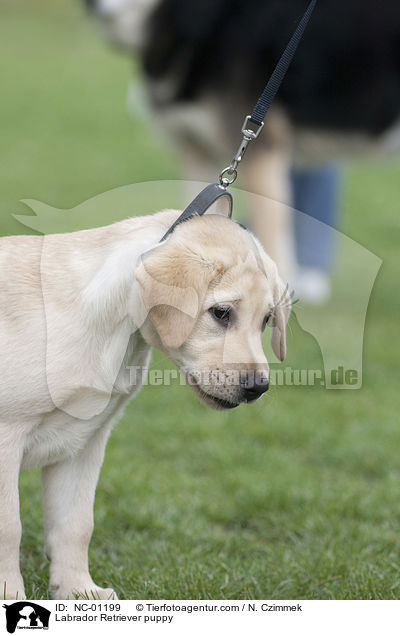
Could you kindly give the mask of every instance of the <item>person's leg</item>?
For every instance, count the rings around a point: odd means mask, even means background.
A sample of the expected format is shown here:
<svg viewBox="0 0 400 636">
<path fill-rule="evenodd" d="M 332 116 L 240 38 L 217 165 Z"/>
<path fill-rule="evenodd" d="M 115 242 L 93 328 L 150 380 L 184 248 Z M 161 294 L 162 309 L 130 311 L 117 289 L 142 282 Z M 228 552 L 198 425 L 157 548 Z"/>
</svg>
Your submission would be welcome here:
<svg viewBox="0 0 400 636">
<path fill-rule="evenodd" d="M 329 295 L 329 274 L 334 264 L 335 254 L 335 246 L 334 233 L 331 228 L 336 228 L 338 224 L 338 219 L 342 172 L 341 168 L 335 161 L 321 166 L 307 169 L 293 169 L 291 177 L 292 191 L 292 202 L 294 210 L 294 223 L 297 261 L 299 266 L 298 293 L 306 300 L 321 302 L 327 299 Z M 320 223 L 313 222 L 313 218 Z"/>
</svg>

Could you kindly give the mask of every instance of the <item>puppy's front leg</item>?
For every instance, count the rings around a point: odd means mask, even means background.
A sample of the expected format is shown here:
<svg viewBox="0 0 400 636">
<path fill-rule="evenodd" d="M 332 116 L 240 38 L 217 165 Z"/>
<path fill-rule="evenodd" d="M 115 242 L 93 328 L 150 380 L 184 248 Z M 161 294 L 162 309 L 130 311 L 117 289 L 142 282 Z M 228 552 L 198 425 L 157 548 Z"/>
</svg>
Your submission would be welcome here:
<svg viewBox="0 0 400 636">
<path fill-rule="evenodd" d="M 93 581 L 89 573 L 88 560 L 88 549 L 93 529 L 93 511 L 95 491 L 110 427 L 105 426 L 94 434 L 83 451 L 70 459 L 62 461 L 44 468 L 42 473 L 44 518 L 46 538 L 46 552 L 51 561 L 50 570 L 50 587 L 52 595 L 55 599 L 63 599 L 81 597 L 103 599 L 117 598 L 113 589 L 98 587 Z"/>
<path fill-rule="evenodd" d="M 10 425 L 0 425 L 0 599 L 21 599 L 25 598 L 24 586 L 19 567 L 19 554 L 21 534 L 21 526 L 19 510 L 19 503 L 18 480 L 22 454 L 22 446 L 19 439 L 9 434 Z"/>
</svg>

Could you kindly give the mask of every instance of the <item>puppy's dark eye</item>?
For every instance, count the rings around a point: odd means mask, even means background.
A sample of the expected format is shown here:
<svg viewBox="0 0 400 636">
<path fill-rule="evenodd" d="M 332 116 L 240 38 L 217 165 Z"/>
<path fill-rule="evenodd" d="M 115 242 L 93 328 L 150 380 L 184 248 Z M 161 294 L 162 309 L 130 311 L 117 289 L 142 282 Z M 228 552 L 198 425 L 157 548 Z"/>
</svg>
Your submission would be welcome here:
<svg viewBox="0 0 400 636">
<path fill-rule="evenodd" d="M 224 325 L 224 326 L 228 326 L 231 322 L 232 318 L 232 313 L 230 307 L 212 307 L 208 310 L 213 317 L 218 322 Z"/>
<path fill-rule="evenodd" d="M 267 325 L 270 320 L 271 316 L 271 313 L 267 313 L 263 320 L 262 326 L 261 328 L 262 332 L 264 331 Z"/>
</svg>

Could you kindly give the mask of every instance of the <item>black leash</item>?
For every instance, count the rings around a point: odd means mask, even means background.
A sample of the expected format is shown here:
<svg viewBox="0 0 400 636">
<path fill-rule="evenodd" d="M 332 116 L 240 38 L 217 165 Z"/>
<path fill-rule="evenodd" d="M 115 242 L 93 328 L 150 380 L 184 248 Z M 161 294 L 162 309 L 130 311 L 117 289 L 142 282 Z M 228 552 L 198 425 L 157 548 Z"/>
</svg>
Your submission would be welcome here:
<svg viewBox="0 0 400 636">
<path fill-rule="evenodd" d="M 317 0 L 312 0 L 308 6 L 304 14 L 276 66 L 261 95 L 249 119 L 256 125 L 261 126 L 268 110 L 279 88 L 297 49 L 299 43 L 310 18 Z"/>
<path fill-rule="evenodd" d="M 163 240 L 174 231 L 176 226 L 194 216 L 203 214 L 219 199 L 224 196 L 228 197 L 229 213 L 230 218 L 232 214 L 232 196 L 225 189 L 234 182 L 237 177 L 237 168 L 243 157 L 249 143 L 258 137 L 264 125 L 264 119 L 271 104 L 283 80 L 314 9 L 317 0 L 311 0 L 297 27 L 278 62 L 265 87 L 262 94 L 257 102 L 251 115 L 247 115 L 243 123 L 241 131 L 243 138 L 239 147 L 229 166 L 222 171 L 219 176 L 219 183 L 214 183 L 209 185 L 199 193 L 168 230 L 161 240 Z M 249 127 L 250 122 L 258 127 L 254 129 Z"/>
</svg>

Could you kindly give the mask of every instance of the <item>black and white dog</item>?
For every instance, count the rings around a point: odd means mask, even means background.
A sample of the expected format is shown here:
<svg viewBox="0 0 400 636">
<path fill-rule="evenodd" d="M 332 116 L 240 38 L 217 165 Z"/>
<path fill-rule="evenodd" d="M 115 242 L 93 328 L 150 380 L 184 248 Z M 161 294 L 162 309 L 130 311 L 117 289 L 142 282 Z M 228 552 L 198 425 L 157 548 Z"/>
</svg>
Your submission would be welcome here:
<svg viewBox="0 0 400 636">
<path fill-rule="evenodd" d="M 400 3 L 396 0 L 387 0 L 379 4 L 374 0 L 323 0 L 316 8 L 266 122 L 265 129 L 259 140 L 249 152 L 241 169 L 242 186 L 246 190 L 264 195 L 266 203 L 250 211 L 252 227 L 272 257 L 279 261 L 283 276 L 288 276 L 291 268 L 291 250 L 289 208 L 280 204 L 290 202 L 289 171 L 292 164 L 312 165 L 330 158 L 364 153 L 387 147 L 393 151 L 399 146 L 400 90 Z M 178 145 L 186 178 L 212 180 L 226 164 L 237 147 L 243 116 L 250 112 L 308 3 L 304 0 L 115 0 L 85 0 L 97 15 L 111 40 L 140 54 L 151 102 L 157 117 Z"/>
</svg>

